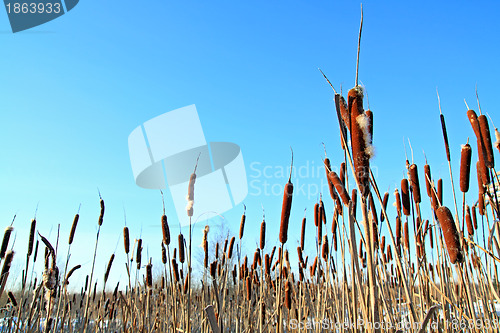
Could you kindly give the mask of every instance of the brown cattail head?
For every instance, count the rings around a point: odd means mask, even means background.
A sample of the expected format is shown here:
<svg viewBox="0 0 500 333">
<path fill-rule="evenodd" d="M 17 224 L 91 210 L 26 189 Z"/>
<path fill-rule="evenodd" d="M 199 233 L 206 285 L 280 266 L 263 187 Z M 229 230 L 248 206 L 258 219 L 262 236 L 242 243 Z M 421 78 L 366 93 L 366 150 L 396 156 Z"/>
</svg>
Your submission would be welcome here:
<svg viewBox="0 0 500 333">
<path fill-rule="evenodd" d="M 320 219 L 319 223 L 321 224 L 321 221 L 324 224 L 326 224 L 326 213 L 323 201 L 322 202 L 321 194 L 320 196 L 320 202 L 319 206 L 320 212 Z"/>
<path fill-rule="evenodd" d="M 264 219 L 261 224 L 260 231 L 260 249 L 263 250 L 265 246 L 266 230 L 266 224 Z"/>
<path fill-rule="evenodd" d="M 194 203 L 194 186 L 196 178 L 196 174 L 194 171 L 190 176 L 190 178 L 188 186 L 188 192 L 187 199 L 188 203 L 186 207 L 187 215 L 192 218 L 194 211 L 193 207 Z"/>
<path fill-rule="evenodd" d="M 302 221 L 301 234 L 300 246 L 303 250 L 304 249 L 305 241 L 305 236 L 306 222 L 306 218 L 304 217 Z"/>
<path fill-rule="evenodd" d="M 153 282 L 152 275 L 152 264 L 150 263 L 149 262 L 146 266 L 146 284 L 148 288 L 151 288 L 152 286 L 152 280 Z"/>
<path fill-rule="evenodd" d="M 381 238 L 380 245 L 380 249 L 383 251 L 385 248 L 385 236 L 382 236 Z"/>
<path fill-rule="evenodd" d="M 389 193 L 387 192 L 385 192 L 382 203 L 383 207 L 383 210 L 381 210 L 380 217 L 381 222 L 384 222 L 385 218 L 383 211 L 387 209 L 387 206 L 389 197 Z"/>
<path fill-rule="evenodd" d="M 443 205 L 443 182 L 441 178 L 439 178 L 437 184 L 437 198 L 439 202 L 440 205 Z"/>
<path fill-rule="evenodd" d="M 331 171 L 328 175 L 329 179 L 331 180 L 334 185 L 344 204 L 344 205 L 348 206 L 350 200 L 349 195 L 346 190 L 343 183 L 341 181 L 337 174 L 333 171 Z"/>
<path fill-rule="evenodd" d="M 478 207 L 479 213 L 481 216 L 485 216 L 486 211 L 485 210 L 484 194 L 483 193 L 479 193 L 478 202 Z"/>
<path fill-rule="evenodd" d="M 399 248 L 401 240 L 401 220 L 399 216 L 396 216 L 396 244 L 398 248 Z"/>
<path fill-rule="evenodd" d="M 394 192 L 395 198 L 395 203 L 397 211 L 398 216 L 400 217 L 402 216 L 401 211 L 401 198 L 398 189 L 396 188 Z"/>
<path fill-rule="evenodd" d="M 286 243 L 288 234 L 288 230 L 289 220 L 291 208 L 293 192 L 293 185 L 290 180 L 289 180 L 284 189 L 284 194 L 282 208 L 281 222 L 280 225 L 279 239 L 282 244 Z"/>
<path fill-rule="evenodd" d="M 2 270 L 0 274 L 0 282 L 3 282 L 7 277 L 8 272 L 9 272 L 14 254 L 14 252 L 12 251 L 8 251 L 5 255 L 4 264 L 3 262 Z"/>
<path fill-rule="evenodd" d="M 405 177 L 401 182 L 401 191 L 402 203 L 403 211 L 404 215 L 409 216 L 410 214 L 410 200 L 409 185 L 408 181 Z"/>
<path fill-rule="evenodd" d="M 10 237 L 13 230 L 13 227 L 9 226 L 5 228 L 3 240 L 2 242 L 0 252 L 0 259 L 2 259 L 4 258 L 7 251 L 8 246 Z"/>
<path fill-rule="evenodd" d="M 246 219 L 245 210 L 241 218 L 239 233 L 239 239 L 241 240 L 243 236 L 244 232 L 244 228 Z"/>
<path fill-rule="evenodd" d="M 328 255 L 329 247 L 327 234 L 323 236 L 322 249 L 322 258 L 326 261 L 328 261 Z"/>
<path fill-rule="evenodd" d="M 136 258 L 137 265 L 137 269 L 140 269 L 142 258 L 142 239 L 138 239 L 137 241 Z"/>
<path fill-rule="evenodd" d="M 426 186 L 427 194 L 429 198 L 432 198 L 432 192 L 433 194 L 432 188 L 432 186 L 431 179 L 432 181 L 431 174 L 430 166 L 427 164 L 424 165 L 424 170 Z"/>
<path fill-rule="evenodd" d="M 349 91 L 348 96 L 348 103 L 351 120 L 351 133 L 352 155 L 355 172 L 358 182 L 362 197 L 365 199 L 369 192 L 369 160 L 372 154 L 371 137 L 369 127 L 369 119 L 366 115 L 363 109 L 363 93 L 361 88 L 358 86 Z"/>
<path fill-rule="evenodd" d="M 29 238 L 28 249 L 27 256 L 30 257 L 33 251 L 34 238 L 35 234 L 36 224 L 36 219 L 33 219 L 31 223 Z"/>
<path fill-rule="evenodd" d="M 18 304 L 13 293 L 10 290 L 8 293 L 8 297 L 10 301 L 13 306 L 13 307 L 17 307 Z"/>
<path fill-rule="evenodd" d="M 421 202 L 421 198 L 419 182 L 417 166 L 416 164 L 412 164 L 409 168 L 410 178 L 411 185 L 413 193 L 413 197 L 416 204 Z"/>
<path fill-rule="evenodd" d="M 378 225 L 378 219 L 375 205 L 374 201 L 373 196 L 370 192 L 368 196 L 369 201 L 371 214 L 372 216 L 373 223 L 376 225 Z"/>
<path fill-rule="evenodd" d="M 317 228 L 319 224 L 320 216 L 319 203 L 316 203 L 314 206 L 314 223 Z"/>
<path fill-rule="evenodd" d="M 249 275 L 246 279 L 246 284 L 247 300 L 250 301 L 252 296 L 252 280 Z"/>
<path fill-rule="evenodd" d="M 491 140 L 491 136 L 488 123 L 487 117 L 483 114 L 478 117 L 478 120 L 484 147 L 485 156 L 484 157 L 486 166 L 489 168 L 493 168 L 494 166 L 494 160 L 493 149 Z"/>
<path fill-rule="evenodd" d="M 468 233 L 470 237 L 474 235 L 474 230 L 472 221 L 470 211 L 470 207 L 467 205 L 465 206 L 466 210 L 466 221 Z"/>
<path fill-rule="evenodd" d="M 339 95 L 339 106 L 341 117 L 344 122 L 345 125 L 350 132 L 351 129 L 351 123 L 350 110 L 343 96 Z M 347 140 L 347 136 L 345 139 Z"/>
<path fill-rule="evenodd" d="M 409 250 L 409 228 L 407 220 L 404 225 L 404 246 L 406 250 Z"/>
<path fill-rule="evenodd" d="M 185 255 L 184 242 L 184 238 L 181 232 L 178 237 L 178 243 L 179 257 L 179 261 L 182 263 L 186 262 L 185 261 Z"/>
<path fill-rule="evenodd" d="M 495 129 L 495 137 L 496 139 L 495 146 L 499 151 L 500 153 L 500 133 L 496 127 Z"/>
<path fill-rule="evenodd" d="M 449 161 L 451 161 L 450 152 L 449 146 L 447 133 L 444 116 L 443 114 L 440 114 L 440 118 L 441 122 L 443 135 L 445 146 L 445 148 L 448 162 Z"/>
<path fill-rule="evenodd" d="M 229 244 L 228 253 L 228 258 L 231 259 L 232 257 L 235 240 L 235 237 L 232 237 Z"/>
<path fill-rule="evenodd" d="M 216 275 L 217 265 L 217 261 L 213 261 L 210 265 L 210 274 L 215 280 Z"/>
<path fill-rule="evenodd" d="M 100 200 L 100 213 L 98 221 L 98 225 L 101 226 L 103 222 L 103 219 L 105 208 L 104 202 L 102 198 Z"/>
<path fill-rule="evenodd" d="M 161 218 L 162 231 L 163 237 L 163 242 L 165 245 L 169 245 L 170 243 L 170 233 L 168 224 L 167 217 L 164 213 Z"/>
<path fill-rule="evenodd" d="M 342 183 L 345 187 L 346 181 L 345 183 L 346 171 L 346 163 L 344 162 L 342 162 L 340 168 L 340 173 L 339 178 Z"/>
<path fill-rule="evenodd" d="M 124 241 L 124 245 L 125 253 L 128 254 L 130 250 L 130 246 L 129 231 L 128 227 L 125 226 L 123 229 Z"/>
<path fill-rule="evenodd" d="M 167 254 L 166 249 L 162 241 L 161 245 L 162 255 L 162 263 L 165 264 L 167 263 Z"/>
<path fill-rule="evenodd" d="M 331 169 L 330 160 L 327 158 L 325 158 L 324 161 L 325 168 L 328 185 L 330 193 L 332 200 L 334 200 L 335 201 L 338 196 L 338 194 L 337 194 L 333 184 L 329 178 L 328 179 L 328 175 Z"/>
<path fill-rule="evenodd" d="M 471 216 L 472 214 L 473 225 L 475 230 L 477 230 L 478 226 L 477 221 L 476 209 L 475 205 L 473 205 L 471 211 L 472 209 Z"/>
<path fill-rule="evenodd" d="M 104 277 L 105 284 L 107 282 L 109 275 L 110 271 L 115 255 L 116 254 L 112 254 L 110 258 L 107 266 L 106 269 Z"/>
<path fill-rule="evenodd" d="M 74 234 L 75 236 L 76 229 L 79 219 L 79 214 L 76 214 L 74 218 L 70 232 L 69 238 L 69 242 L 67 242 L 71 245 L 74 239 Z M 30 232 L 30 236 L 31 238 L 31 234 Z M 33 224 L 32 227 L 33 229 Z"/>
<path fill-rule="evenodd" d="M 320 223 L 317 228 L 317 240 L 319 245 L 321 245 L 322 239 L 323 225 Z"/>
<path fill-rule="evenodd" d="M 175 282 L 179 282 L 180 278 L 179 276 L 178 265 L 175 259 L 172 259 L 172 269 L 174 274 L 174 278 Z"/>
<path fill-rule="evenodd" d="M 442 229 L 451 263 L 454 264 L 463 262 L 464 256 L 461 249 L 459 235 L 451 212 L 446 206 L 441 206 L 436 212 L 437 217 Z"/>
<path fill-rule="evenodd" d="M 292 290 L 292 286 L 290 281 L 287 281 L 285 285 L 285 297 L 284 304 L 285 302 L 285 307 L 289 310 L 291 309 L 292 301 L 292 295 L 291 297 Z"/>
<path fill-rule="evenodd" d="M 462 145 L 461 152 L 460 178 L 460 188 L 461 192 L 465 193 L 468 192 L 469 188 L 470 173 L 471 157 L 471 147 L 468 143 L 464 145 Z"/>
<path fill-rule="evenodd" d="M 335 94 L 334 100 L 335 102 L 336 110 L 339 123 L 340 127 L 340 136 L 341 146 L 344 151 L 346 148 L 344 144 L 344 139 L 346 143 L 347 141 L 347 123 L 345 122 L 345 118 L 347 118 L 347 106 L 345 102 L 345 99 L 339 94 Z"/>
</svg>

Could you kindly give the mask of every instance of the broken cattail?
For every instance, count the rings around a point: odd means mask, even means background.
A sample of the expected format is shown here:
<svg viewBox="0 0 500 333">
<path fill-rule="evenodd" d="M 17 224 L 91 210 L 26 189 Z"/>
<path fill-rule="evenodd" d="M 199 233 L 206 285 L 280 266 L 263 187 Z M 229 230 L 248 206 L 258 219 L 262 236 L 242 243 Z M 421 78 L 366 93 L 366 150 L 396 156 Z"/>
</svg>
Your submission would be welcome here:
<svg viewBox="0 0 500 333">
<path fill-rule="evenodd" d="M 3 259 L 5 256 L 8 246 L 10 237 L 13 230 L 13 227 L 9 226 L 7 226 L 4 233 L 3 240 L 1 245 L 0 254 L 0 259 Z"/>
<path fill-rule="evenodd" d="M 124 245 L 125 253 L 128 254 L 130 249 L 129 231 L 128 227 L 125 226 L 123 230 L 124 240 Z"/>
<path fill-rule="evenodd" d="M 407 178 L 403 178 L 401 182 L 401 191 L 402 203 L 403 211 L 404 215 L 409 216 L 410 214 L 410 203 L 409 184 Z"/>
<path fill-rule="evenodd" d="M 170 243 L 170 233 L 168 224 L 167 217 L 164 213 L 161 218 L 162 231 L 163 237 L 163 243 L 168 246 Z"/>
<path fill-rule="evenodd" d="M 185 262 L 185 255 L 184 242 L 184 238 L 181 232 L 178 237 L 178 242 L 179 256 L 179 260 L 182 264 L 183 263 Z"/>
<path fill-rule="evenodd" d="M 349 195 L 345 189 L 344 185 L 341 181 L 337 174 L 333 171 L 331 171 L 328 175 L 329 179 L 331 180 L 334 185 L 344 204 L 344 205 L 348 206 L 350 200 Z"/>
<path fill-rule="evenodd" d="M 478 117 L 478 120 L 484 147 L 485 155 L 485 163 L 488 168 L 493 168 L 494 166 L 494 158 L 492 145 L 490 132 L 488 122 L 486 116 L 483 114 Z"/>
<path fill-rule="evenodd" d="M 460 176 L 460 188 L 461 192 L 466 193 L 469 189 L 470 172 L 471 156 L 472 150 L 471 152 L 471 147 L 468 143 L 464 145 L 462 145 L 461 152 Z"/>
<path fill-rule="evenodd" d="M 458 232 L 451 212 L 446 206 L 441 206 L 436 212 L 437 217 L 442 229 L 451 263 L 453 264 L 462 262 L 464 258 L 461 249 L 460 244 L 460 240 Z"/>
<path fill-rule="evenodd" d="M 303 250 L 304 249 L 305 241 L 305 236 L 306 222 L 306 218 L 304 217 L 302 221 L 301 234 L 300 246 Z"/>
<path fill-rule="evenodd" d="M 385 217 L 383 211 L 385 211 L 387 208 L 388 201 L 389 197 L 389 193 L 387 192 L 385 192 L 382 203 L 383 209 L 381 211 L 380 216 L 380 220 L 382 223 L 385 219 Z"/>
<path fill-rule="evenodd" d="M 413 197 L 416 204 L 421 202 L 421 198 L 419 182 L 417 165 L 416 164 L 412 164 L 409 168 L 410 180 L 413 193 Z"/>
<path fill-rule="evenodd" d="M 30 257 L 33 251 L 34 238 L 35 234 L 36 224 L 36 219 L 34 218 L 31 223 L 28 247 L 27 256 Z"/>
<path fill-rule="evenodd" d="M 426 186 L 427 194 L 429 198 L 432 198 L 432 192 L 433 194 L 432 188 L 431 179 L 431 173 L 430 166 L 426 163 L 424 166 L 424 170 Z"/>
<path fill-rule="evenodd" d="M 110 258 L 107 266 L 106 269 L 104 277 L 104 282 L 106 283 L 108 279 L 110 271 L 115 255 L 116 254 L 112 254 Z"/>
</svg>

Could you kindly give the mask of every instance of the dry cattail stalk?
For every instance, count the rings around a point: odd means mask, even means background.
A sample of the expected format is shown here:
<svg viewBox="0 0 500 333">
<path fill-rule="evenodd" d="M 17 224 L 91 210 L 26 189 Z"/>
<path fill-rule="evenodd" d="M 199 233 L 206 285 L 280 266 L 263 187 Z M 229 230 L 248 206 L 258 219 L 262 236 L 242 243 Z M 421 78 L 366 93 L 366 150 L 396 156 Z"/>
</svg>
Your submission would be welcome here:
<svg viewBox="0 0 500 333">
<path fill-rule="evenodd" d="M 389 193 L 387 192 L 385 192 L 382 203 L 383 209 L 380 214 L 380 221 L 384 223 L 385 217 L 383 213 L 383 210 L 387 210 L 387 206 L 389 197 Z"/>
<path fill-rule="evenodd" d="M 125 226 L 123 230 L 124 240 L 124 249 L 126 254 L 129 254 L 130 248 L 129 230 L 128 227 Z"/>
<path fill-rule="evenodd" d="M 306 218 L 304 217 L 302 221 L 301 234 L 300 246 L 303 250 L 304 249 L 305 241 L 305 236 L 306 222 Z"/>
<path fill-rule="evenodd" d="M 436 212 L 437 217 L 442 229 L 451 263 L 454 264 L 463 262 L 464 257 L 460 246 L 460 242 L 459 235 L 451 212 L 446 206 L 441 206 Z"/>
<path fill-rule="evenodd" d="M 470 210 L 470 208 L 467 204 L 466 207 L 466 220 L 467 228 L 469 236 L 470 237 L 474 235 L 474 229 L 471 217 Z"/>
<path fill-rule="evenodd" d="M 344 205 L 348 206 L 350 200 L 349 195 L 345 189 L 344 185 L 339 178 L 337 174 L 333 171 L 331 171 L 328 175 L 329 179 L 331 180 L 335 187 L 344 204 Z"/>
<path fill-rule="evenodd" d="M 182 263 L 186 262 L 185 261 L 185 255 L 184 242 L 184 238 L 181 232 L 178 237 L 178 243 L 179 257 L 179 261 Z"/>
<path fill-rule="evenodd" d="M 186 207 L 187 215 L 192 218 L 194 211 L 193 207 L 194 203 L 194 186 L 196 178 L 196 166 L 195 168 L 195 172 L 193 172 L 190 176 L 188 187 L 188 191 L 187 200 L 188 202 Z"/>
<path fill-rule="evenodd" d="M 246 208 L 245 206 L 241 219 L 239 233 L 239 239 L 241 240 L 243 236 L 245 223 L 246 219 L 245 210 L 246 212 Z"/>
<path fill-rule="evenodd" d="M 165 245 L 169 245 L 170 243 L 170 233 L 168 224 L 167 217 L 164 213 L 161 218 L 162 231 L 163 237 L 163 242 Z"/>
<path fill-rule="evenodd" d="M 431 180 L 432 180 L 430 166 L 426 163 L 424 166 L 424 170 L 426 185 L 427 194 L 429 198 L 432 198 L 432 193 L 433 193 L 432 189 L 432 185 Z"/>
<path fill-rule="evenodd" d="M 104 282 L 106 283 L 108 279 L 111 267 L 112 267 L 112 264 L 115 257 L 115 254 L 112 254 L 110 258 L 107 266 L 106 269 L 104 277 Z"/>
<path fill-rule="evenodd" d="M 282 244 L 286 243 L 288 235 L 288 227 L 292 201 L 293 191 L 293 185 L 291 182 L 291 178 L 293 163 L 293 150 L 292 152 L 292 159 L 289 178 L 284 188 L 284 195 L 283 199 L 281 219 L 279 236 L 279 240 Z"/>
<path fill-rule="evenodd" d="M 28 249 L 27 256 L 30 257 L 33 251 L 34 238 L 35 234 L 36 224 L 36 218 L 34 218 L 31 222 L 30 232 L 29 237 Z"/>
<path fill-rule="evenodd" d="M 371 193 L 370 192 L 368 197 L 369 199 L 370 209 L 372 217 L 373 223 L 376 225 L 378 225 L 378 219 L 375 205 L 373 197 Z"/>
<path fill-rule="evenodd" d="M 493 168 L 494 166 L 494 158 L 492 145 L 490 132 L 487 117 L 483 114 L 478 117 L 478 120 L 482 138 L 484 147 L 485 155 L 485 163 L 488 168 Z"/>
<path fill-rule="evenodd" d="M 103 219 L 105 208 L 104 202 L 102 198 L 100 198 L 100 213 L 98 221 L 98 225 L 101 226 L 103 222 Z"/>
<path fill-rule="evenodd" d="M 3 240 L 1 245 L 0 254 L 0 259 L 2 259 L 4 258 L 7 251 L 8 246 L 10 237 L 13 230 L 13 227 L 9 226 L 7 226 L 4 232 Z"/>
<path fill-rule="evenodd" d="M 362 89 L 358 86 L 355 87 L 348 92 L 348 103 L 351 120 L 351 135 L 352 155 L 355 172 L 361 194 L 365 199 L 369 192 L 369 160 L 373 152 L 371 145 L 371 137 L 369 129 L 369 119 L 366 115 L 363 109 L 363 94 Z"/>
<path fill-rule="evenodd" d="M 153 282 L 152 275 L 152 264 L 150 263 L 149 262 L 146 266 L 146 284 L 148 288 L 152 288 L 152 280 Z"/>
<path fill-rule="evenodd" d="M 472 152 L 471 150 L 471 146 L 467 143 L 464 145 L 462 145 L 461 152 L 460 176 L 460 188 L 461 192 L 465 193 L 468 192 L 469 188 L 470 174 L 471 156 Z"/>
<path fill-rule="evenodd" d="M 402 206 L 404 215 L 409 216 L 410 214 L 410 201 L 409 186 L 407 178 L 403 178 L 401 182 L 401 188 Z"/>
<path fill-rule="evenodd" d="M 416 164 L 412 164 L 409 168 L 410 178 L 411 185 L 413 193 L 413 197 L 416 204 L 421 202 L 421 198 L 419 182 L 417 165 Z"/>
<path fill-rule="evenodd" d="M 265 246 L 266 230 L 266 224 L 264 219 L 261 224 L 260 233 L 260 249 L 263 250 Z"/>
</svg>

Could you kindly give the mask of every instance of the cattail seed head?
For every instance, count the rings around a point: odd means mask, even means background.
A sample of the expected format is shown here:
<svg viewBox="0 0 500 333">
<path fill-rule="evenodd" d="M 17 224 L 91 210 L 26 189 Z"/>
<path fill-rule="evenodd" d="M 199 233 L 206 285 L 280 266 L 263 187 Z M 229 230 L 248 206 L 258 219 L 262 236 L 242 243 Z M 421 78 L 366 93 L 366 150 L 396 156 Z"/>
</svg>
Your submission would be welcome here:
<svg viewBox="0 0 500 333">
<path fill-rule="evenodd" d="M 13 293 L 10 290 L 8 293 L 8 297 L 10 301 L 13 306 L 13 307 L 17 307 L 18 304 Z"/>
<path fill-rule="evenodd" d="M 265 246 L 266 230 L 266 224 L 264 220 L 263 220 L 261 224 L 260 233 L 260 249 L 263 250 Z"/>
<path fill-rule="evenodd" d="M 292 286 L 290 281 L 287 281 L 285 287 L 285 307 L 289 310 L 291 309 L 292 301 L 291 292 L 292 294 Z"/>
<path fill-rule="evenodd" d="M 184 238 L 181 232 L 178 237 L 178 243 L 179 257 L 179 261 L 182 263 L 186 262 L 185 261 L 185 255 L 184 242 Z"/>
<path fill-rule="evenodd" d="M 104 277 L 105 284 L 107 282 L 109 275 L 112 264 L 115 257 L 115 254 L 112 254 L 110 258 L 107 266 L 106 269 Z"/>
<path fill-rule="evenodd" d="M 438 198 L 437 198 L 439 201 L 439 203 L 442 207 L 443 203 L 443 182 L 441 178 L 439 178 L 437 184 L 437 194 Z"/>
<path fill-rule="evenodd" d="M 322 258 L 326 261 L 328 261 L 328 253 L 329 249 L 328 238 L 326 234 L 324 237 L 323 235 L 322 250 Z"/>
<path fill-rule="evenodd" d="M 29 237 L 28 249 L 27 256 L 30 257 L 33 251 L 34 238 L 35 234 L 36 224 L 36 219 L 33 219 L 31 222 L 30 232 Z"/>
<path fill-rule="evenodd" d="M 477 220 L 476 210 L 476 206 L 472 206 L 471 213 L 473 222 L 474 230 L 477 230 L 478 227 Z"/>
<path fill-rule="evenodd" d="M 76 229 L 79 219 L 79 214 L 76 214 L 74 218 L 70 232 L 69 238 L 69 242 L 67 242 L 71 245 L 74 239 L 74 234 L 75 236 Z"/>
<path fill-rule="evenodd" d="M 153 282 L 152 275 L 152 264 L 150 263 L 149 262 L 146 266 L 146 284 L 148 288 L 152 288 L 152 280 Z"/>
<path fill-rule="evenodd" d="M 443 135 L 445 146 L 445 148 L 448 162 L 449 161 L 451 161 L 450 151 L 449 146 L 447 132 L 445 123 L 445 119 L 443 114 L 440 114 L 440 118 L 441 122 Z"/>
<path fill-rule="evenodd" d="M 126 254 L 129 254 L 130 248 L 129 230 L 128 227 L 125 226 L 123 229 L 124 241 L 124 249 Z"/>
<path fill-rule="evenodd" d="M 399 248 L 400 245 L 401 239 L 401 220 L 399 216 L 396 216 L 396 244 Z"/>
<path fill-rule="evenodd" d="M 305 236 L 306 222 L 306 218 L 304 217 L 302 221 L 301 234 L 300 246 L 303 250 L 304 249 L 305 241 Z"/>
<path fill-rule="evenodd" d="M 346 169 L 346 163 L 344 162 L 342 162 L 340 168 L 340 173 L 339 178 L 341 182 L 345 186 Z"/>
<path fill-rule="evenodd" d="M 369 201 L 371 214 L 372 216 L 373 223 L 376 225 L 378 225 L 378 219 L 375 205 L 374 201 L 373 196 L 370 192 L 368 196 Z"/>
<path fill-rule="evenodd" d="M 289 180 L 284 189 L 284 193 L 282 209 L 281 221 L 280 226 L 279 239 L 282 244 L 286 243 L 288 235 L 288 230 L 289 220 L 291 208 L 293 191 L 293 185 Z"/>
<path fill-rule="evenodd" d="M 314 223 L 317 228 L 319 224 L 320 215 L 319 204 L 320 203 L 316 203 L 314 206 Z"/>
<path fill-rule="evenodd" d="M 4 258 L 4 262 L 2 268 L 2 270 L 0 276 L 0 281 L 3 281 L 4 278 L 6 278 L 8 272 L 9 272 L 14 254 L 14 252 L 13 251 L 9 251 L 5 254 Z"/>
<path fill-rule="evenodd" d="M 419 203 L 421 202 L 421 198 L 419 182 L 418 173 L 416 164 L 412 164 L 409 168 L 411 186 L 413 191 L 413 196 L 415 203 Z"/>
<path fill-rule="evenodd" d="M 463 262 L 464 256 L 461 249 L 459 235 L 451 212 L 446 206 L 441 206 L 436 212 L 437 217 L 442 229 L 451 263 L 454 264 Z"/>
<path fill-rule="evenodd" d="M 247 300 L 250 301 L 252 296 L 252 281 L 250 277 L 248 276 L 246 279 L 246 284 Z"/>
<path fill-rule="evenodd" d="M 162 263 L 165 265 L 167 262 L 167 252 L 165 247 L 162 241 L 161 245 L 162 255 Z"/>
<path fill-rule="evenodd" d="M 9 243 L 9 241 L 11 234 L 13 230 L 13 227 L 9 226 L 5 229 L 3 238 L 0 251 L 0 259 L 2 259 L 5 257 Z"/>
<path fill-rule="evenodd" d="M 246 217 L 245 212 L 244 212 L 241 218 L 239 233 L 239 239 L 241 240 L 243 236 L 245 223 Z"/>
<path fill-rule="evenodd" d="M 494 158 L 492 145 L 490 132 L 487 117 L 483 114 L 478 117 L 478 120 L 484 147 L 485 156 L 484 157 L 486 166 L 489 168 L 493 168 L 494 166 Z"/>
<path fill-rule="evenodd" d="M 409 185 L 408 181 L 405 177 L 401 182 L 401 191 L 402 203 L 403 211 L 404 215 L 409 216 L 410 214 L 410 202 Z"/>
<path fill-rule="evenodd" d="M 431 174 L 430 166 L 427 164 L 424 165 L 424 166 L 425 181 L 426 185 L 427 194 L 429 198 L 432 198 L 432 186 L 431 179 L 432 181 Z"/>
<path fill-rule="evenodd" d="M 170 243 L 170 233 L 166 214 L 162 215 L 161 220 L 162 226 L 163 242 L 165 245 L 169 245 Z"/>
<path fill-rule="evenodd" d="M 348 206 L 350 200 L 349 195 L 346 190 L 343 183 L 341 181 L 337 174 L 333 171 L 331 171 L 328 175 L 329 179 L 331 180 L 335 187 L 344 204 L 344 205 Z"/>
<path fill-rule="evenodd" d="M 231 259 L 232 257 L 235 240 L 235 237 L 232 237 L 229 244 L 228 253 L 228 258 Z"/>
<path fill-rule="evenodd" d="M 139 270 L 141 265 L 142 255 L 142 239 L 138 239 L 137 242 L 136 257 L 137 269 Z"/>
<path fill-rule="evenodd" d="M 409 228 L 407 220 L 404 225 L 404 246 L 406 250 L 409 250 Z"/>
<path fill-rule="evenodd" d="M 105 209 L 104 201 L 101 197 L 100 202 L 100 213 L 98 221 L 98 225 L 101 226 L 103 222 L 103 218 Z"/>
<path fill-rule="evenodd" d="M 496 139 L 495 146 L 499 151 L 500 153 L 500 133 L 496 127 L 495 129 L 495 135 Z"/>
<path fill-rule="evenodd" d="M 380 214 L 380 220 L 382 223 L 385 219 L 385 215 L 384 217 L 383 210 L 388 210 L 387 209 L 387 206 L 389 197 L 389 193 L 387 192 L 385 192 L 382 203 L 383 207 L 383 209 Z"/>
<path fill-rule="evenodd" d="M 196 178 L 196 174 L 194 171 L 190 176 L 188 187 L 188 191 L 187 200 L 188 202 L 186 207 L 187 215 L 192 218 L 194 211 L 193 212 L 194 199 L 194 186 Z"/>
<path fill-rule="evenodd" d="M 463 145 L 461 149 L 461 153 L 460 176 L 460 188 L 461 192 L 466 193 L 469 189 L 470 172 L 471 158 L 472 150 L 471 152 L 471 147 L 468 143 L 464 145 Z"/>
<path fill-rule="evenodd" d="M 334 201 L 338 198 L 338 194 L 337 194 L 333 184 L 329 178 L 328 179 L 328 174 L 331 169 L 330 160 L 327 158 L 324 159 L 324 160 L 326 175 L 328 183 L 328 185 L 331 197 Z"/>
<path fill-rule="evenodd" d="M 474 229 L 471 217 L 470 210 L 470 208 L 467 204 L 466 207 L 466 220 L 467 228 L 469 236 L 470 237 L 474 235 Z"/>
</svg>

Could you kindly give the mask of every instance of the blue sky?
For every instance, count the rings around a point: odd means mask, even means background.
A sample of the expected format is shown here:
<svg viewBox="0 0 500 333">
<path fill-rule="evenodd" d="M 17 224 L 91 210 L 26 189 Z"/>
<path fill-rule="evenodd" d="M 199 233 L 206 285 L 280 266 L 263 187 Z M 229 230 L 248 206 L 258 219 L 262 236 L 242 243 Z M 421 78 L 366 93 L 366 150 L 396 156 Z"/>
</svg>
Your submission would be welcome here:
<svg viewBox="0 0 500 333">
<path fill-rule="evenodd" d="M 142 237 L 145 250 L 156 264 L 160 258 L 160 236 L 161 197 L 158 191 L 141 189 L 134 184 L 128 153 L 127 137 L 134 128 L 157 115 L 195 103 L 208 141 L 225 141 L 240 144 L 249 182 L 261 189 L 263 178 L 256 175 L 267 166 L 278 171 L 289 167 L 291 146 L 295 151 L 295 166 L 311 171 L 320 166 L 324 142 L 332 163 L 338 167 L 343 159 L 339 143 L 338 125 L 334 111 L 333 94 L 318 70 L 318 66 L 327 74 L 338 91 L 342 85 L 344 93 L 354 85 L 360 2 L 315 0 L 287 1 L 194 1 L 104 2 L 82 1 L 69 13 L 52 22 L 12 35 L 6 13 L 0 10 L 0 38 L 3 50 L 0 65 L 1 112 L 0 220 L 6 227 L 17 213 L 15 228 L 18 271 L 22 269 L 30 221 L 38 204 L 38 231 L 55 243 L 57 224 L 61 224 L 60 253 L 66 253 L 66 244 L 73 217 L 81 203 L 81 216 L 70 265 L 82 264 L 85 271 L 76 280 L 83 281 L 90 269 L 99 209 L 97 187 L 107 204 L 97 261 L 97 276 L 101 281 L 105 264 L 115 249 L 117 254 L 110 284 L 125 277 L 121 232 L 125 209 L 132 239 Z M 392 193 L 405 174 L 403 142 L 410 138 L 414 152 L 414 159 L 423 173 L 424 149 L 435 179 L 444 178 L 445 204 L 452 206 L 451 190 L 440 128 L 436 91 L 438 86 L 449 133 L 453 167 L 458 178 L 460 145 L 473 135 L 465 113 L 464 97 L 476 111 L 475 88 L 477 83 L 483 112 L 488 112 L 496 124 L 500 124 L 497 110 L 499 35 L 497 2 L 384 2 L 366 1 L 364 5 L 364 22 L 359 76 L 368 93 L 370 107 L 374 113 L 374 143 L 377 153 L 372 162 L 381 190 Z M 268 243 L 277 243 L 282 195 L 255 195 L 250 184 L 244 249 L 253 254 L 264 207 L 268 228 Z M 312 225 L 312 208 L 317 199 L 317 192 L 294 196 L 288 247 L 294 255 L 304 208 Z M 214 234 L 221 222 L 235 235 L 243 208 L 241 204 L 213 223 Z M 166 205 L 173 235 L 178 234 L 175 212 L 167 190 Z M 296 184 L 321 184 L 324 174 L 291 179 Z M 287 177 L 274 175 L 268 179 L 270 184 L 284 185 Z M 314 249 L 311 226 L 305 250 L 312 254 Z M 477 191 L 473 174 L 473 189 L 467 197 L 476 198 Z M 194 245 L 201 243 L 200 229 L 195 232 Z M 331 219 L 332 203 L 327 201 L 327 213 Z M 426 201 L 423 208 L 429 218 L 429 205 Z M 396 216 L 391 205 L 389 216 Z"/>
</svg>

